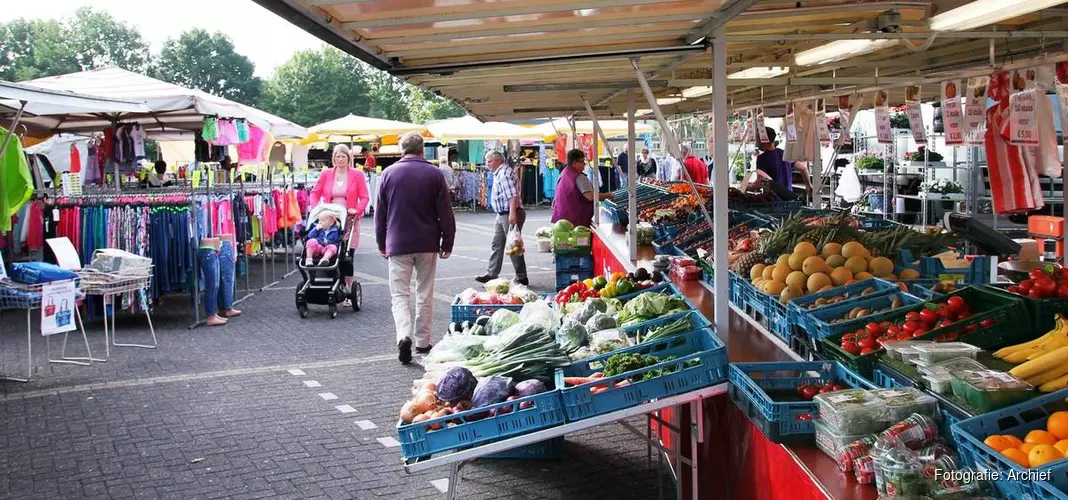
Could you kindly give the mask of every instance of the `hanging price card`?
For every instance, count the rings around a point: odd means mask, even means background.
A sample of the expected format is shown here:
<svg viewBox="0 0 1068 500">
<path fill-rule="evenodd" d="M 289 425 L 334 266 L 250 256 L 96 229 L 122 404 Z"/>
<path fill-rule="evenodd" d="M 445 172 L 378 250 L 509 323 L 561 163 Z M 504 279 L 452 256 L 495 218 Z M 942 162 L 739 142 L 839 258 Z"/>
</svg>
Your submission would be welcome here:
<svg viewBox="0 0 1068 500">
<path fill-rule="evenodd" d="M 945 132 L 945 145 L 960 145 L 964 143 L 964 138 L 965 132 L 963 114 L 960 95 L 960 82 L 956 81 L 942 82 L 942 110 Z"/>
<path fill-rule="evenodd" d="M 964 126 L 965 132 L 964 143 L 970 145 L 983 145 L 986 128 L 986 111 L 989 77 L 969 78 L 967 99 L 964 108 Z"/>
<path fill-rule="evenodd" d="M 1039 139 L 1036 106 L 1037 94 L 1035 86 L 1035 70 L 1017 70 L 1013 72 L 1010 82 L 1011 90 L 1009 102 L 1009 129 L 1010 133 L 1009 140 L 1010 144 L 1034 146 L 1039 145 Z"/>
<path fill-rule="evenodd" d="M 788 143 L 796 143 L 798 140 L 798 134 L 795 113 L 794 103 L 787 103 L 787 113 L 785 119 L 785 130 Z"/>
<path fill-rule="evenodd" d="M 754 125 L 758 142 L 762 144 L 770 143 L 765 124 L 763 111 L 762 109 L 757 111 L 754 117 Z"/>
<path fill-rule="evenodd" d="M 881 144 L 889 144 L 893 142 L 892 135 L 892 129 L 888 105 L 888 93 L 884 90 L 880 90 L 875 92 L 874 100 L 875 104 L 874 110 L 877 140 Z"/>
<path fill-rule="evenodd" d="M 838 145 L 852 144 L 851 131 L 850 133 L 854 116 L 853 110 L 861 106 L 863 99 L 855 96 L 839 96 L 839 111 L 841 127 L 841 132 L 837 140 Z"/>
<path fill-rule="evenodd" d="M 919 86 L 910 86 L 905 89 L 906 94 L 905 98 L 906 104 L 906 113 L 914 141 L 918 145 L 927 143 L 920 102 L 920 96 L 921 94 Z"/>
<path fill-rule="evenodd" d="M 192 171 L 192 186 L 194 189 L 199 187 L 201 180 L 202 172 L 198 167 Z"/>
<path fill-rule="evenodd" d="M 815 123 L 817 130 L 819 141 L 826 146 L 830 144 L 831 138 L 826 116 L 825 105 L 823 101 L 818 101 L 816 104 L 818 110 L 815 117 Z"/>
</svg>

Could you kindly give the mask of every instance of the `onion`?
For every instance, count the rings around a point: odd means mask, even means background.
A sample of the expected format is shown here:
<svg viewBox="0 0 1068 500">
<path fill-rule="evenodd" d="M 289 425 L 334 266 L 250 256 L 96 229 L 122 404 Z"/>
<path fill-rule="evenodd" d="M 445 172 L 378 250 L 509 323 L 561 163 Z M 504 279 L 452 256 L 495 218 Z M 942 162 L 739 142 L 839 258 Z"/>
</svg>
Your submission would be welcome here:
<svg viewBox="0 0 1068 500">
<path fill-rule="evenodd" d="M 416 423 L 421 422 L 428 420 L 427 416 L 423 414 L 418 414 L 420 415 L 416 415 L 412 420 L 412 423 Z"/>
<path fill-rule="evenodd" d="M 433 393 L 422 391 L 412 401 L 414 409 L 417 413 L 425 413 L 428 411 L 434 410 L 438 403 L 437 399 Z"/>
<path fill-rule="evenodd" d="M 400 418 L 402 422 L 407 423 L 414 422 L 416 417 L 419 413 L 414 406 L 413 401 L 405 402 L 400 411 Z"/>
</svg>

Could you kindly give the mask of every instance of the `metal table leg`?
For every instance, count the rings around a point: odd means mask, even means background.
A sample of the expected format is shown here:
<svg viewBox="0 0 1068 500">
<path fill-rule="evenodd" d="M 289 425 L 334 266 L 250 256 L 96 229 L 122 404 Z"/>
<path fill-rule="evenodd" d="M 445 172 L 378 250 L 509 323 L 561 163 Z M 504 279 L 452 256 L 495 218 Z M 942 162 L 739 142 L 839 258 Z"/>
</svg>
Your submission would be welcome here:
<svg viewBox="0 0 1068 500">
<path fill-rule="evenodd" d="M 90 365 L 92 361 L 98 361 L 93 358 L 82 319 L 80 315 L 79 307 L 75 307 L 74 312 L 75 318 L 85 346 L 87 355 L 84 357 L 75 357 L 67 356 L 66 352 L 69 331 L 64 333 L 61 354 L 61 359 L 52 359 L 50 355 L 48 357 L 50 363 L 58 363 L 75 364 L 85 366 Z M 48 337 L 46 337 L 46 349 L 49 345 Z"/>
<path fill-rule="evenodd" d="M 129 343 L 120 343 L 116 341 L 115 317 L 117 313 L 112 306 L 112 324 L 111 333 L 113 345 L 123 347 L 134 347 L 151 349 L 155 349 L 157 346 L 157 340 L 155 334 L 153 325 L 151 319 L 149 307 L 143 307 L 150 331 L 152 341 L 152 345 Z M 114 303 L 114 294 L 106 295 L 105 303 L 109 302 Z"/>
</svg>

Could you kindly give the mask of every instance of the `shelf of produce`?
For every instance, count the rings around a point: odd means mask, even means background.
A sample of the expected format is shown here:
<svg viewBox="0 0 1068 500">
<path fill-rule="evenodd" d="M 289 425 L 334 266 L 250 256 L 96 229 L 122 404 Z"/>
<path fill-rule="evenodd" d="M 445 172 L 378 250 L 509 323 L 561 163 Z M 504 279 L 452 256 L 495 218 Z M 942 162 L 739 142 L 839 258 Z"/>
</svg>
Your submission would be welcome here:
<svg viewBox="0 0 1068 500">
<path fill-rule="evenodd" d="M 835 461 L 814 447 L 786 446 L 770 442 L 725 396 L 705 399 L 703 446 L 699 450 L 699 462 L 707 473 L 701 475 L 703 498 L 720 498 L 724 496 L 709 493 L 730 490 L 730 498 L 753 499 L 797 499 L 874 500 L 878 497 L 876 488 L 858 484 L 852 474 L 841 473 Z M 774 335 L 732 305 L 728 332 L 717 332 L 727 348 L 730 362 L 796 361 L 801 359 Z M 630 260 L 627 235 L 615 231 L 610 224 L 603 224 L 594 231 L 594 269 L 600 272 L 631 271 L 639 267 L 651 267 L 655 252 L 651 246 L 638 247 L 636 262 Z M 674 284 L 689 301 L 711 321 L 714 317 L 714 294 L 709 285 L 701 280 Z M 682 442 L 688 442 L 689 412 L 680 412 L 680 426 L 683 430 Z M 682 486 L 689 485 L 688 469 L 683 468 Z M 730 482 L 724 477 L 722 470 L 729 470 Z"/>
</svg>

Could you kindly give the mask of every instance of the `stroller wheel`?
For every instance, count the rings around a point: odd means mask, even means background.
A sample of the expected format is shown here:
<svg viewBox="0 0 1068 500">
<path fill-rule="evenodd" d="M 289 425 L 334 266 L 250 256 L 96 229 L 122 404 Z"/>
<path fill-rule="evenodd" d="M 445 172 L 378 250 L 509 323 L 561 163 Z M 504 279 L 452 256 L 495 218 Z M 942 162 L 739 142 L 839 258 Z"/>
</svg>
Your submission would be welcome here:
<svg viewBox="0 0 1068 500">
<path fill-rule="evenodd" d="M 353 282 L 352 287 L 350 301 L 351 299 L 352 308 L 354 312 L 358 312 L 362 307 L 362 285 L 358 282 Z"/>
<path fill-rule="evenodd" d="M 307 317 L 308 315 L 308 307 L 305 305 L 298 305 L 297 309 L 299 314 L 302 319 Z"/>
<path fill-rule="evenodd" d="M 329 311 L 331 319 L 333 319 L 337 317 L 338 313 L 338 309 L 336 305 L 332 304 L 329 307 Z"/>
</svg>

